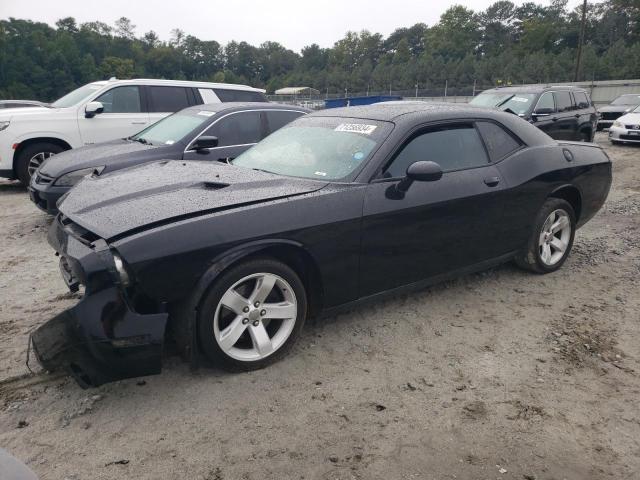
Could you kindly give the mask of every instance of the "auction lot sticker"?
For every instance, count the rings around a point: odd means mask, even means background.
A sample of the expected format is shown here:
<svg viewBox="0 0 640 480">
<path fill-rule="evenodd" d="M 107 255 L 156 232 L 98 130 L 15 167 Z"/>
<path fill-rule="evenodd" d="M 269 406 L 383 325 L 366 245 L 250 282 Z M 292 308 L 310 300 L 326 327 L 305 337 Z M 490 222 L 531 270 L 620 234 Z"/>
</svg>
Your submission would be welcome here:
<svg viewBox="0 0 640 480">
<path fill-rule="evenodd" d="M 378 127 L 374 125 L 360 124 L 339 124 L 335 129 L 335 131 L 347 132 L 352 133 L 358 133 L 366 135 L 370 135 Z"/>
</svg>

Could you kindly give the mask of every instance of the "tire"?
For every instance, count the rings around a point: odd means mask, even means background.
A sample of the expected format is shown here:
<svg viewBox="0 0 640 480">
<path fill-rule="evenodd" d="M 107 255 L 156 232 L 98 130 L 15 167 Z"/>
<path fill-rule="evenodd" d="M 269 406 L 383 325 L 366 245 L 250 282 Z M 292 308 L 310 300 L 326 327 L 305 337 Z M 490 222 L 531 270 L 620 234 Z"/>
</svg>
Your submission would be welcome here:
<svg viewBox="0 0 640 480">
<path fill-rule="evenodd" d="M 286 355 L 299 336 L 307 315 L 307 294 L 304 286 L 298 275 L 284 263 L 268 258 L 260 258 L 241 263 L 221 275 L 211 286 L 201 301 L 198 313 L 198 340 L 203 353 L 215 365 L 230 371 L 249 371 L 263 368 L 277 361 Z M 259 285 L 268 285 L 273 281 L 273 287 L 260 289 Z M 269 295 L 263 298 L 266 291 Z M 272 317 L 269 311 L 274 312 Z"/>
<path fill-rule="evenodd" d="M 621 145 L 625 142 L 623 142 L 616 140 L 610 139 L 611 144 L 614 145 Z"/>
<path fill-rule="evenodd" d="M 42 164 L 42 162 L 51 156 L 66 150 L 66 149 L 57 144 L 46 142 L 39 143 L 36 143 L 26 146 L 19 154 L 17 158 L 16 169 L 17 176 L 21 183 L 26 186 L 28 185 L 33 171 Z"/>
<path fill-rule="evenodd" d="M 551 273 L 561 268 L 569 255 L 573 244 L 576 228 L 576 221 L 574 209 L 567 201 L 557 198 L 549 198 L 545 202 L 536 217 L 530 237 L 525 248 L 515 259 L 517 265 L 524 269 L 541 274 Z M 559 222 L 562 217 L 561 223 L 567 222 L 564 228 L 552 234 L 549 227 Z M 564 251 L 557 247 L 563 245 Z M 551 253 L 547 254 L 546 249 Z"/>
<path fill-rule="evenodd" d="M 596 128 L 597 133 L 598 132 L 603 131 L 604 127 L 602 125 L 598 125 Z"/>
</svg>

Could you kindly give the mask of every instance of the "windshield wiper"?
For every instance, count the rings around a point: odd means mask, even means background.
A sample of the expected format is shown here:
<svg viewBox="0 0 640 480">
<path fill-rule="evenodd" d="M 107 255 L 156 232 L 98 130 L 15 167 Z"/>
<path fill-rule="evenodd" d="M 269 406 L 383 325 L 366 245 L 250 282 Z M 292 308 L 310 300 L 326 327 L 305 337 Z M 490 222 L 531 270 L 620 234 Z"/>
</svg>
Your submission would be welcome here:
<svg viewBox="0 0 640 480">
<path fill-rule="evenodd" d="M 152 143 L 145 139 L 141 137 L 135 138 L 131 137 L 132 140 L 138 142 L 142 144 L 148 145 L 152 145 Z"/>
<path fill-rule="evenodd" d="M 503 101 L 496 105 L 496 108 L 502 107 L 502 106 L 515 97 L 515 94 L 510 96 Z"/>
</svg>

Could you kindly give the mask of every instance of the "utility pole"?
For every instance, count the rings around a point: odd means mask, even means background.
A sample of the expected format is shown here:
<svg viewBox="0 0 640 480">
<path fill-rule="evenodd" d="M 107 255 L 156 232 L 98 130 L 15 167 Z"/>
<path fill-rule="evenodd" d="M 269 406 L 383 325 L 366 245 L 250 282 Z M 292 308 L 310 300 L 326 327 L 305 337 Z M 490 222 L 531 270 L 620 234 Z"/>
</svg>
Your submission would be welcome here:
<svg viewBox="0 0 640 480">
<path fill-rule="evenodd" d="M 585 40 L 586 18 L 587 4 L 587 0 L 584 0 L 583 4 L 582 15 L 581 28 L 578 49 L 576 63 L 576 68 L 574 78 L 574 82 L 579 82 L 579 74 L 581 65 L 583 45 Z"/>
</svg>

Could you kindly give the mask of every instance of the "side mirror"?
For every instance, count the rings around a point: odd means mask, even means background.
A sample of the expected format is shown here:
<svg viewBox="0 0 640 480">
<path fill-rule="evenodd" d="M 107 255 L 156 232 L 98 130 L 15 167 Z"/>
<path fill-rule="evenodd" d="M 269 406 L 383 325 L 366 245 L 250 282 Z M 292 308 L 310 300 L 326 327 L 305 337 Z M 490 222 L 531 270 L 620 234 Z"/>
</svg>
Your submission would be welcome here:
<svg viewBox="0 0 640 480">
<path fill-rule="evenodd" d="M 552 109 L 546 108 L 539 108 L 541 109 L 537 109 L 532 113 L 532 117 L 545 117 L 550 116 L 551 112 L 552 114 Z"/>
<path fill-rule="evenodd" d="M 100 114 L 104 111 L 104 107 L 102 103 L 97 101 L 93 101 L 88 103 L 85 107 L 85 118 L 93 118 L 96 114 Z"/>
<path fill-rule="evenodd" d="M 191 146 L 191 150 L 194 150 L 199 153 L 208 153 L 208 149 L 217 147 L 219 142 L 218 137 L 214 136 L 202 136 L 197 139 L 194 142 Z"/>
<path fill-rule="evenodd" d="M 417 181 L 434 181 L 438 180 L 442 177 L 443 173 L 442 169 L 439 164 L 432 161 L 418 161 L 409 166 L 406 173 L 407 177 Z"/>
<path fill-rule="evenodd" d="M 399 182 L 396 187 L 397 191 L 403 194 L 406 193 L 414 181 L 429 182 L 441 179 L 443 172 L 439 164 L 432 161 L 420 161 L 412 163 L 407 169 L 406 177 Z"/>
</svg>

